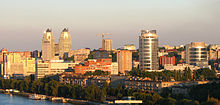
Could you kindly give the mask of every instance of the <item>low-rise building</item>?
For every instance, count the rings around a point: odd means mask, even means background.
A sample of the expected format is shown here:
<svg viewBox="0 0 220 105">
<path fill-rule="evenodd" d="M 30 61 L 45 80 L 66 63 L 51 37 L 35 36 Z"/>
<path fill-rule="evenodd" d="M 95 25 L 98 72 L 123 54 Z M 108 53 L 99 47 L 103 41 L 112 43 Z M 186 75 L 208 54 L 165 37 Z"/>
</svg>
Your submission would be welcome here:
<svg viewBox="0 0 220 105">
<path fill-rule="evenodd" d="M 52 76 L 49 76 L 49 77 L 62 83 L 69 84 L 74 84 L 77 85 L 75 84 L 82 86 L 86 86 L 86 82 L 88 79 L 88 77 L 82 75 L 76 74 L 72 72 L 63 72 L 63 73 Z"/>
<path fill-rule="evenodd" d="M 108 71 L 110 73 L 111 73 L 112 67 L 112 59 L 89 59 L 89 60 L 84 62 L 84 64 L 80 64 L 76 65 L 74 69 L 75 69 L 75 73 L 84 74 L 85 72 L 89 72 L 89 71 L 93 72 L 97 70 Z"/>
<path fill-rule="evenodd" d="M 201 68 L 201 67 L 196 66 L 187 64 L 179 64 L 175 65 L 171 64 L 165 64 L 164 66 L 164 70 L 173 70 L 171 71 L 176 70 L 178 70 L 182 71 L 186 69 L 184 68 L 190 68 L 190 70 L 197 70 Z"/>
<path fill-rule="evenodd" d="M 36 78 L 42 78 L 46 76 L 60 74 L 64 72 L 65 72 L 66 69 L 70 68 L 74 68 L 74 67 L 76 63 L 73 63 L 63 62 L 63 60 L 52 60 L 54 61 L 46 62 L 38 61 L 36 65 L 38 66 L 36 67 L 37 69 L 35 73 Z"/>
<path fill-rule="evenodd" d="M 174 46 L 164 45 L 162 46 L 167 50 L 176 48 Z"/>
<path fill-rule="evenodd" d="M 124 44 L 124 49 L 135 51 L 136 50 L 136 46 L 133 44 L 126 44 L 125 46 Z"/>
<path fill-rule="evenodd" d="M 220 45 L 209 45 L 208 48 L 208 56 L 209 60 L 215 60 L 220 58 Z"/>
<path fill-rule="evenodd" d="M 125 81 L 128 77 L 129 76 L 121 75 L 113 75 L 111 76 L 111 80 L 110 84 L 111 86 L 116 88 L 117 87 L 120 85 L 125 86 Z"/>
<path fill-rule="evenodd" d="M 73 56 L 74 58 L 74 62 L 76 63 L 80 63 L 84 61 L 84 60 L 88 58 L 88 56 L 90 53 L 90 49 L 86 48 L 83 49 L 73 50 L 70 52 L 69 52 L 68 56 L 71 57 Z"/>
<path fill-rule="evenodd" d="M 171 90 L 172 94 L 180 95 L 179 94 L 186 96 L 189 96 L 190 87 L 201 84 L 206 84 L 210 82 L 208 81 L 195 81 L 191 82 L 186 82 L 175 85 L 169 88 Z"/>
<path fill-rule="evenodd" d="M 106 77 L 101 76 L 97 76 L 95 77 L 89 77 L 86 84 L 89 86 L 90 85 L 94 84 L 96 86 L 102 87 L 106 84 L 110 84 L 111 81 L 109 76 L 104 76 Z"/>
<path fill-rule="evenodd" d="M 152 91 L 158 92 L 160 93 L 162 88 L 169 87 L 170 87 L 177 84 L 181 83 L 183 82 L 175 81 L 166 82 L 164 81 L 154 81 L 149 78 L 145 77 L 147 78 L 135 77 L 130 77 L 126 79 L 125 82 L 125 88 L 139 89 L 143 90 Z"/>
<path fill-rule="evenodd" d="M 108 51 L 104 50 L 97 50 L 99 51 L 95 51 L 93 55 L 93 58 L 96 59 L 105 59 L 110 58 L 110 53 Z"/>
<path fill-rule="evenodd" d="M 166 64 L 171 64 L 175 65 L 176 61 L 175 63 L 175 56 L 170 57 L 164 56 L 160 56 L 160 66 L 164 66 Z"/>
<path fill-rule="evenodd" d="M 111 67 L 111 75 L 118 75 L 118 63 L 116 62 L 112 62 Z"/>
</svg>

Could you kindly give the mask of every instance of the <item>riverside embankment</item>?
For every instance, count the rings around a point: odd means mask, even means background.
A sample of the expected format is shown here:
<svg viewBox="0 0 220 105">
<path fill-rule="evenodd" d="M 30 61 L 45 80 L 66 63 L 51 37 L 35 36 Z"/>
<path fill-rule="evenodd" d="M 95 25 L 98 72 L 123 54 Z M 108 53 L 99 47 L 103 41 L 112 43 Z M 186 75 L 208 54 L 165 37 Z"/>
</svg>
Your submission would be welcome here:
<svg viewBox="0 0 220 105">
<path fill-rule="evenodd" d="M 67 98 L 59 97 L 50 96 L 46 96 L 46 100 L 50 101 L 54 103 L 54 102 L 58 103 L 56 102 L 60 103 L 62 102 L 66 103 L 70 103 L 74 105 L 99 105 L 102 103 L 93 102 L 85 100 L 80 100 Z M 0 93 L 5 94 L 9 94 L 19 96 L 26 97 L 26 99 L 30 100 L 32 99 L 27 98 L 31 95 L 33 95 L 33 93 L 19 92 L 6 92 L 6 90 L 4 89 L 0 89 Z M 39 95 L 41 94 L 37 94 L 35 95 Z M 33 101 L 35 101 L 34 99 Z"/>
</svg>

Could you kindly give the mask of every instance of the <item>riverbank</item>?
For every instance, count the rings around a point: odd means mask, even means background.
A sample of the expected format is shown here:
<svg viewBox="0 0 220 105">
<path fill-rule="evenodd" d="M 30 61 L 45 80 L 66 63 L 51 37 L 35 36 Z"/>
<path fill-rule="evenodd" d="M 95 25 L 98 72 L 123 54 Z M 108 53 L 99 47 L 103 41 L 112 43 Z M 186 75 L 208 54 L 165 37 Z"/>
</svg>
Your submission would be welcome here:
<svg viewBox="0 0 220 105">
<path fill-rule="evenodd" d="M 61 97 L 47 96 L 45 95 L 47 100 L 54 102 L 66 103 L 70 103 L 76 105 L 99 105 L 102 103 L 93 102 L 85 100 L 81 100 L 68 98 Z M 7 90 L 3 89 L 0 89 L 0 93 L 7 94 L 11 94 L 20 96 L 24 97 L 29 98 L 30 95 L 34 95 L 33 93 L 19 92 L 11 92 L 9 93 L 5 91 Z M 37 95 L 42 95 L 40 94 L 34 94 Z"/>
</svg>

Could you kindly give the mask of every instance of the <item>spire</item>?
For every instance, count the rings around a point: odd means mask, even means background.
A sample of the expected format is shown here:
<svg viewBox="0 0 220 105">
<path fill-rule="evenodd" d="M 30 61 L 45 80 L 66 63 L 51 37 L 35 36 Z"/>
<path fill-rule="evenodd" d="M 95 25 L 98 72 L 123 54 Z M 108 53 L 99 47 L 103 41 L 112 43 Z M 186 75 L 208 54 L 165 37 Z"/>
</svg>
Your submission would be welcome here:
<svg viewBox="0 0 220 105">
<path fill-rule="evenodd" d="M 64 32 L 68 32 L 68 28 L 64 28 L 63 31 Z"/>
<path fill-rule="evenodd" d="M 48 28 L 46 31 L 47 32 L 51 32 L 51 29 Z"/>
</svg>

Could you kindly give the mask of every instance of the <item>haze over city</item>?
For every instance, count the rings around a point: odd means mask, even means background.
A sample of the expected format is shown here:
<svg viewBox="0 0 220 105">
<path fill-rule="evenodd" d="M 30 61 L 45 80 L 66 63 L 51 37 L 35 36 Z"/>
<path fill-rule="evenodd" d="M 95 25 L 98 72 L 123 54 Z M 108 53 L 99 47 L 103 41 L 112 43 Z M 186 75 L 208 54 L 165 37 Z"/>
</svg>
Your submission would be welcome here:
<svg viewBox="0 0 220 105">
<path fill-rule="evenodd" d="M 138 37 L 140 34 L 142 29 L 156 29 L 159 36 L 159 45 L 161 46 L 165 44 L 172 45 L 179 45 L 197 41 L 203 41 L 209 44 L 219 44 L 219 37 L 220 29 L 219 31 L 220 23 L 220 0 L 157 0 L 153 1 L 143 0 L 81 0 L 39 0 L 35 1 L 25 0 L 14 1 L 6 0 L 1 0 L 0 7 L 1 18 L 0 19 L 0 31 L 1 39 L 0 44 L 2 49 L 4 47 L 11 51 L 35 50 L 36 49 L 41 50 L 41 44 L 43 33 L 47 28 L 51 28 L 57 43 L 60 34 L 63 28 L 69 28 L 69 31 L 72 38 L 73 49 L 86 48 L 84 47 L 95 48 L 101 48 L 101 37 L 96 35 L 103 32 L 110 33 L 113 35 L 105 37 L 113 39 L 113 48 L 118 48 L 123 47 L 124 44 L 133 43 L 138 46 Z"/>
</svg>

